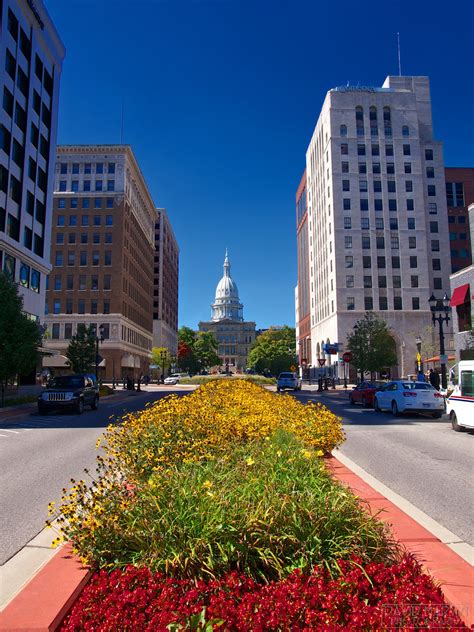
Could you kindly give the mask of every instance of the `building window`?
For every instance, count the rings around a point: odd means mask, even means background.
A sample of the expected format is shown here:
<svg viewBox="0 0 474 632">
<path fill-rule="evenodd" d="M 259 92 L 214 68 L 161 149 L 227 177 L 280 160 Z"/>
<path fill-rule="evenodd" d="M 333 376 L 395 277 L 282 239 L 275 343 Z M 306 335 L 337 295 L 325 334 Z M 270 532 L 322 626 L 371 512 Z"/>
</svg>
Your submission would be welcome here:
<svg viewBox="0 0 474 632">
<path fill-rule="evenodd" d="M 360 201 L 360 210 L 363 211 L 368 211 L 369 209 L 368 199 L 364 198 L 361 198 Z"/>
<path fill-rule="evenodd" d="M 97 251 L 93 251 L 92 256 L 92 265 L 94 266 L 98 266 L 100 261 L 99 252 Z"/>
<path fill-rule="evenodd" d="M 378 276 L 378 287 L 381 288 L 385 288 L 387 287 L 387 283 L 386 276 L 382 275 L 383 276 Z"/>
<path fill-rule="evenodd" d="M 61 251 L 56 251 L 55 256 L 55 266 L 57 267 L 61 267 L 63 264 L 63 252 Z"/>
<path fill-rule="evenodd" d="M 419 277 L 416 275 L 411 275 L 411 287 L 414 288 L 418 288 L 419 284 Z"/>
<path fill-rule="evenodd" d="M 72 324 L 70 323 L 66 323 L 64 327 L 64 339 L 69 340 L 72 338 Z"/>
<path fill-rule="evenodd" d="M 379 249 L 384 249 L 385 247 L 385 238 L 382 236 L 377 236 L 376 239 L 376 248 Z"/>
<path fill-rule="evenodd" d="M 347 304 L 347 310 L 349 311 L 353 311 L 355 308 L 355 298 L 353 297 L 347 297 L 346 306 Z"/>
<path fill-rule="evenodd" d="M 341 165 L 341 169 L 342 173 L 348 173 L 349 171 L 349 163 L 347 162 L 342 162 Z"/>
<path fill-rule="evenodd" d="M 439 244 L 439 240 L 431 240 L 431 251 L 435 252 L 439 252 L 440 248 Z"/>
<path fill-rule="evenodd" d="M 358 164 L 358 168 L 359 174 L 366 174 L 367 172 L 367 164 L 364 162 L 359 162 Z"/>
<path fill-rule="evenodd" d="M 416 249 L 417 245 L 416 236 L 409 236 L 408 240 L 409 242 L 409 249 Z"/>
<path fill-rule="evenodd" d="M 114 191 L 115 189 L 115 180 L 107 180 L 107 191 Z"/>
<path fill-rule="evenodd" d="M 344 217 L 344 229 L 351 229 L 351 218 L 349 217 Z"/>
<path fill-rule="evenodd" d="M 82 215 L 81 218 L 81 225 L 84 227 L 88 227 L 89 225 L 89 216 L 87 215 Z"/>
<path fill-rule="evenodd" d="M 446 183 L 447 203 L 448 207 L 461 207 L 465 204 L 464 200 L 464 196 L 463 183 L 459 183 L 448 182 Z"/>
<path fill-rule="evenodd" d="M 75 265 L 75 253 L 73 252 L 68 252 L 68 258 L 67 265 L 70 267 L 74 267 Z"/>
<path fill-rule="evenodd" d="M 63 215 L 58 215 L 57 218 L 56 226 L 59 227 L 64 227 L 65 225 L 65 216 Z"/>
<path fill-rule="evenodd" d="M 70 274 L 68 274 L 66 280 L 66 289 L 69 290 L 73 290 L 74 288 L 74 275 Z"/>
<path fill-rule="evenodd" d="M 371 147 L 371 155 L 374 156 L 379 156 L 380 154 L 380 148 L 378 144 L 372 144 Z"/>
<path fill-rule="evenodd" d="M 379 193 L 382 192 L 382 184 L 380 180 L 374 180 L 373 183 L 373 189 L 375 193 Z"/>
<path fill-rule="evenodd" d="M 369 218 L 365 217 L 363 218 L 361 218 L 361 229 L 364 230 L 369 230 L 370 226 Z"/>
<path fill-rule="evenodd" d="M 431 149 L 425 149 L 425 160 L 433 161 L 433 150 Z"/>
<path fill-rule="evenodd" d="M 372 165 L 372 170 L 373 174 L 381 174 L 381 166 L 379 162 L 373 162 Z"/>
<path fill-rule="evenodd" d="M 391 144 L 386 144 L 385 147 L 385 155 L 388 156 L 393 156 L 394 154 L 393 145 Z"/>
<path fill-rule="evenodd" d="M 98 291 L 99 288 L 98 275 L 92 275 L 91 278 L 91 290 L 94 291 Z"/>
<path fill-rule="evenodd" d="M 64 233 L 57 233 L 56 236 L 56 244 L 64 244 Z"/>
<path fill-rule="evenodd" d="M 103 314 L 110 314 L 110 302 L 108 301 L 103 301 Z M 104 337 L 105 339 L 105 334 Z M 109 337 L 108 335 L 107 338 Z"/>
<path fill-rule="evenodd" d="M 83 274 L 79 275 L 79 290 L 83 291 L 86 290 L 86 275 L 81 275 Z"/>
<path fill-rule="evenodd" d="M 369 289 L 367 288 L 372 288 L 372 277 L 370 276 L 364 276 L 363 278 L 364 288 Z"/>
<path fill-rule="evenodd" d="M 435 196 L 436 196 L 436 186 L 434 185 L 428 185 L 427 189 L 428 191 L 428 196 L 432 197 Z"/>
<path fill-rule="evenodd" d="M 84 180 L 83 183 L 83 191 L 86 192 L 90 192 L 91 190 L 91 181 L 89 180 Z"/>
<path fill-rule="evenodd" d="M 364 309 L 367 311 L 371 311 L 373 308 L 373 298 L 371 297 L 364 297 Z"/>
<path fill-rule="evenodd" d="M 394 275 L 392 280 L 393 282 L 393 287 L 396 289 L 400 289 L 401 287 L 401 276 L 397 275 Z"/>
<path fill-rule="evenodd" d="M 411 269 L 415 269 L 418 267 L 417 264 L 417 256 L 410 256 L 410 267 Z"/>
<path fill-rule="evenodd" d="M 379 310 L 387 310 L 388 308 L 388 302 L 387 297 L 383 296 L 380 296 L 379 299 Z"/>
<path fill-rule="evenodd" d="M 391 162 L 387 162 L 386 165 L 387 174 L 390 175 L 394 175 L 395 173 L 395 164 Z"/>
<path fill-rule="evenodd" d="M 420 308 L 420 301 L 419 297 L 412 297 L 412 309 L 415 310 L 419 310 Z"/>
<path fill-rule="evenodd" d="M 96 180 L 95 183 L 95 191 L 99 192 L 103 190 L 103 182 L 100 180 Z"/>
<path fill-rule="evenodd" d="M 408 192 L 413 192 L 413 182 L 407 180 L 405 183 L 405 191 Z"/>
<path fill-rule="evenodd" d="M 343 210 L 350 210 L 351 208 L 351 200 L 348 198 L 344 198 L 343 201 Z"/>
<path fill-rule="evenodd" d="M 84 174 L 91 174 L 92 170 L 91 167 L 91 163 L 85 163 L 84 166 Z"/>
<path fill-rule="evenodd" d="M 442 278 L 438 277 L 434 277 L 433 279 L 434 289 L 437 290 L 441 290 L 442 288 Z"/>
<path fill-rule="evenodd" d="M 346 236 L 344 239 L 345 248 L 348 249 L 352 248 L 352 237 L 350 236 Z"/>
<path fill-rule="evenodd" d="M 394 310 L 402 310 L 403 308 L 402 301 L 402 297 L 400 296 L 394 296 Z"/>
<path fill-rule="evenodd" d="M 391 259 L 392 265 L 392 269 L 400 269 L 400 257 L 398 256 L 392 256 Z"/>
<path fill-rule="evenodd" d="M 429 178 L 431 179 L 435 177 L 434 170 L 434 168 L 432 167 L 426 167 L 426 172 L 427 178 Z"/>
<path fill-rule="evenodd" d="M 362 192 L 367 192 L 368 188 L 368 185 L 367 180 L 360 180 L 359 183 L 359 191 Z"/>
<path fill-rule="evenodd" d="M 92 243 L 95 244 L 99 244 L 100 242 L 100 233 L 94 233 Z"/>
<path fill-rule="evenodd" d="M 362 249 L 370 249 L 370 236 L 362 236 Z"/>
<path fill-rule="evenodd" d="M 382 199 L 375 199 L 374 202 L 374 210 L 377 211 L 383 211 L 383 203 Z"/>
<path fill-rule="evenodd" d="M 403 126 L 402 127 L 402 136 L 407 137 L 409 136 L 409 127 L 405 125 Z"/>
<path fill-rule="evenodd" d="M 349 288 L 353 288 L 354 286 L 354 276 L 352 275 L 346 275 L 346 287 Z"/>
<path fill-rule="evenodd" d="M 353 266 L 353 256 L 346 256 L 345 259 L 345 267 L 348 268 L 352 268 Z"/>
<path fill-rule="evenodd" d="M 105 251 L 104 256 L 104 264 L 105 266 L 109 266 L 112 265 L 112 252 L 110 251 Z"/>
<path fill-rule="evenodd" d="M 108 226 L 112 226 L 113 224 L 113 216 L 111 215 L 106 215 L 106 220 L 105 225 Z"/>
<path fill-rule="evenodd" d="M 347 136 L 347 126 L 345 125 L 340 125 L 340 136 L 345 137 Z"/>
<path fill-rule="evenodd" d="M 87 251 L 81 251 L 80 254 L 80 266 L 86 266 L 87 264 Z"/>
<path fill-rule="evenodd" d="M 398 219 L 396 218 L 390 218 L 389 221 L 390 229 L 393 230 L 398 230 Z"/>
<path fill-rule="evenodd" d="M 52 326 L 52 331 L 51 335 L 52 339 L 59 339 L 60 335 L 60 324 L 58 323 L 53 323 Z M 56 313 L 60 313 L 58 312 L 53 312 Z"/>
<path fill-rule="evenodd" d="M 389 211 L 397 211 L 397 200 L 395 199 L 390 199 L 388 200 L 389 204 Z"/>
<path fill-rule="evenodd" d="M 73 313 L 73 303 L 71 299 L 67 299 L 66 302 L 66 314 L 70 315 L 71 314 Z"/>
<path fill-rule="evenodd" d="M 363 256 L 363 268 L 365 269 L 369 269 L 372 267 L 371 264 L 371 257 L 369 256 Z"/>
<path fill-rule="evenodd" d="M 407 199 L 406 202 L 406 207 L 407 211 L 413 211 L 414 209 L 414 200 L 412 199 Z"/>
<path fill-rule="evenodd" d="M 348 155 L 348 144 L 346 143 L 342 143 L 340 147 L 341 149 L 341 155 Z"/>
<path fill-rule="evenodd" d="M 393 193 L 396 192 L 396 184 L 395 180 L 388 180 L 387 183 L 387 189 L 389 193 Z"/>
<path fill-rule="evenodd" d="M 56 314 L 60 314 L 61 312 L 61 301 L 59 300 L 54 300 L 53 307 L 53 313 Z"/>
<path fill-rule="evenodd" d="M 106 290 L 110 290 L 111 288 L 111 275 L 107 274 L 103 276 L 103 289 Z"/>
<path fill-rule="evenodd" d="M 65 180 L 60 180 L 59 183 L 59 191 L 61 192 L 65 192 L 67 189 L 67 181 Z"/>
<path fill-rule="evenodd" d="M 85 314 L 85 300 L 83 299 L 79 299 L 78 302 L 78 313 L 81 314 Z"/>
<path fill-rule="evenodd" d="M 406 156 L 410 156 L 411 154 L 411 146 L 408 144 L 404 144 L 403 147 L 403 155 Z"/>
<path fill-rule="evenodd" d="M 431 214 L 437 214 L 437 203 L 430 202 L 428 205 L 430 215 Z"/>
<path fill-rule="evenodd" d="M 436 258 L 435 257 L 432 261 L 432 269 L 435 271 L 440 271 L 441 269 L 441 260 Z"/>
<path fill-rule="evenodd" d="M 384 219 L 381 217 L 377 217 L 375 220 L 375 226 L 376 230 L 383 230 L 384 228 Z"/>
<path fill-rule="evenodd" d="M 113 208 L 114 204 L 113 198 L 107 198 L 106 203 L 106 207 L 109 208 Z"/>
<path fill-rule="evenodd" d="M 385 269 L 386 267 L 386 261 L 385 256 L 377 256 L 377 268 L 381 269 Z"/>
<path fill-rule="evenodd" d="M 101 216 L 99 215 L 94 215 L 93 218 L 93 225 L 96 226 L 101 226 Z"/>
<path fill-rule="evenodd" d="M 430 232 L 433 233 L 438 233 L 439 231 L 438 226 L 438 222 L 436 221 L 430 221 Z"/>
<path fill-rule="evenodd" d="M 56 291 L 60 291 L 62 288 L 62 276 L 60 275 L 55 275 L 54 280 L 54 290 Z"/>
<path fill-rule="evenodd" d="M 98 209 L 102 208 L 102 198 L 94 198 L 94 208 Z"/>
<path fill-rule="evenodd" d="M 365 156 L 366 154 L 366 149 L 365 144 L 358 144 L 357 147 L 357 152 L 358 156 Z"/>
<path fill-rule="evenodd" d="M 349 191 L 350 189 L 350 181 L 348 180 L 343 180 L 342 183 L 342 190 L 345 191 Z"/>
</svg>

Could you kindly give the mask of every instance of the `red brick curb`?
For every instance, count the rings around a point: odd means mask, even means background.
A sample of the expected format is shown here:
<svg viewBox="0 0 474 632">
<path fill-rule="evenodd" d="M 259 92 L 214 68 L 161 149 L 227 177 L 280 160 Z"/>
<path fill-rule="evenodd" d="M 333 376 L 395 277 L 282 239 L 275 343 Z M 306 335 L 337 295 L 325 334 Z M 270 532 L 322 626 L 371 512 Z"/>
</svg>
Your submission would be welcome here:
<svg viewBox="0 0 474 632">
<path fill-rule="evenodd" d="M 70 544 L 66 544 L 56 554 L 29 582 L 23 589 L 6 607 L 0 614 L 0 632 L 55 632 L 92 574 L 90 570 L 82 566 L 77 557 L 72 554 L 72 548 Z"/>
<path fill-rule="evenodd" d="M 468 626 L 474 625 L 474 572 L 471 566 L 435 536 L 365 482 L 334 457 L 326 458 L 328 468 L 336 479 L 347 485 L 359 498 L 366 502 L 371 512 L 391 526 L 394 537 L 416 556 L 436 582 L 440 584 L 447 601 L 459 611 L 461 617 Z M 67 543 L 30 581 L 0 614 L 0 632 L 55 632 L 92 574 L 90 570 L 82 566 L 77 557 L 73 556 L 71 545 Z"/>
<path fill-rule="evenodd" d="M 366 502 L 372 514 L 377 514 L 377 518 L 390 525 L 393 535 L 409 552 L 413 553 L 426 570 L 441 587 L 447 601 L 458 610 L 461 617 L 468 626 L 474 625 L 474 570 L 472 566 L 429 531 L 422 526 L 393 503 L 387 499 L 334 457 L 328 457 L 326 461 L 327 467 L 335 478 L 349 487 L 354 494 Z"/>
</svg>

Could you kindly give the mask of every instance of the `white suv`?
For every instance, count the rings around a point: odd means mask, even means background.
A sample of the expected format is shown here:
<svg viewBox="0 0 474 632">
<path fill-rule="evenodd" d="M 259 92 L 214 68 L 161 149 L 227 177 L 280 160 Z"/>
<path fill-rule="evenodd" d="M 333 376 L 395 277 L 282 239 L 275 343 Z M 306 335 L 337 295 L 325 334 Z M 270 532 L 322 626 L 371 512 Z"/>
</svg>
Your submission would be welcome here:
<svg viewBox="0 0 474 632">
<path fill-rule="evenodd" d="M 279 376 L 277 382 L 277 390 L 278 392 L 284 389 L 293 389 L 294 391 L 301 390 L 302 384 L 301 380 L 295 373 L 289 372 L 282 372 Z"/>
</svg>

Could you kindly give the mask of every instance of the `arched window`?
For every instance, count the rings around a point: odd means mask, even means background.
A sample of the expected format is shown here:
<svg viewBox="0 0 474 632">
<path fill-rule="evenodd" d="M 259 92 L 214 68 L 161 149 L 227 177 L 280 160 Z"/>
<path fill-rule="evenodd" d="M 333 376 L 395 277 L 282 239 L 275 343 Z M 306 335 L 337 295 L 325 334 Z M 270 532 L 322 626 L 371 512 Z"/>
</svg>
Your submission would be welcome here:
<svg viewBox="0 0 474 632">
<path fill-rule="evenodd" d="M 347 136 L 347 126 L 345 125 L 341 125 L 340 128 L 340 136 L 345 137 Z"/>
<path fill-rule="evenodd" d="M 391 123 L 391 114 L 390 107 L 386 106 L 383 109 L 383 117 L 385 122 Z"/>
<path fill-rule="evenodd" d="M 357 106 L 355 109 L 356 118 L 356 122 L 357 136 L 364 136 L 365 132 L 364 130 L 363 109 L 361 106 Z"/>
<path fill-rule="evenodd" d="M 377 110 L 375 106 L 371 106 L 369 109 L 369 116 L 370 122 L 371 136 L 378 136 Z"/>
<path fill-rule="evenodd" d="M 383 109 L 384 128 L 384 132 L 386 137 L 391 137 L 392 135 L 391 118 L 391 114 L 390 107 L 386 106 Z"/>
</svg>

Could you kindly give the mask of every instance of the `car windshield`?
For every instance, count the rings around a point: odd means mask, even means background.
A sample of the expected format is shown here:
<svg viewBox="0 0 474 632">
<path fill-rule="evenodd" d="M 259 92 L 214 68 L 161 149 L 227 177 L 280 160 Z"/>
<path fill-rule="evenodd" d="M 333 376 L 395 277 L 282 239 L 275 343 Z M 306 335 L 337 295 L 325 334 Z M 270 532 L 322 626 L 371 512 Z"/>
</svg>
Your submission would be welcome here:
<svg viewBox="0 0 474 632">
<path fill-rule="evenodd" d="M 51 387 L 56 388 L 78 388 L 83 386 L 84 381 L 82 377 L 74 376 L 62 376 L 54 378 L 51 384 Z"/>
<path fill-rule="evenodd" d="M 405 390 L 434 390 L 434 387 L 427 383 L 419 382 L 404 382 L 402 385 Z"/>
<path fill-rule="evenodd" d="M 280 378 L 285 378 L 283 379 L 290 378 L 294 378 L 294 374 L 292 373 L 281 373 L 279 377 Z"/>
</svg>

